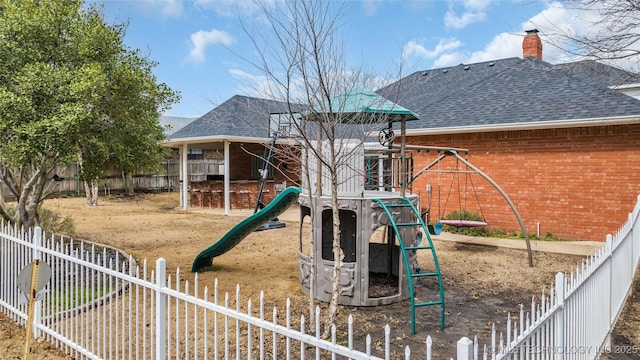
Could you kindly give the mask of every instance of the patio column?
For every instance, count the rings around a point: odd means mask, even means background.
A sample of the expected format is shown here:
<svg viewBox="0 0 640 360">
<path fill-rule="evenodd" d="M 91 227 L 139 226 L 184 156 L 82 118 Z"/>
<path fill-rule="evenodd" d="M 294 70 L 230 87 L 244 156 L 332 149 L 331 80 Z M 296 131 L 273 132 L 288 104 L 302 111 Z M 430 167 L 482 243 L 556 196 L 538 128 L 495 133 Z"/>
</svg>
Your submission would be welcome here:
<svg viewBox="0 0 640 360">
<path fill-rule="evenodd" d="M 182 145 L 181 155 L 181 161 L 180 159 L 182 181 L 181 196 L 183 210 L 188 210 L 188 202 L 189 204 L 188 191 L 189 180 L 188 169 L 188 144 L 186 143 Z"/>
<path fill-rule="evenodd" d="M 229 177 L 230 171 L 230 166 L 229 162 L 230 156 L 230 143 L 227 139 L 224 142 L 224 214 L 229 216 L 230 210 L 230 181 Z"/>
<path fill-rule="evenodd" d="M 408 174 L 407 163 L 405 158 L 406 154 L 405 153 L 406 149 L 405 144 L 406 146 L 406 116 L 401 114 L 401 131 L 400 160 L 399 158 L 400 164 L 399 168 L 400 170 L 400 196 L 404 198 L 406 195 L 406 190 L 407 186 L 406 181 L 408 178 Z"/>
</svg>

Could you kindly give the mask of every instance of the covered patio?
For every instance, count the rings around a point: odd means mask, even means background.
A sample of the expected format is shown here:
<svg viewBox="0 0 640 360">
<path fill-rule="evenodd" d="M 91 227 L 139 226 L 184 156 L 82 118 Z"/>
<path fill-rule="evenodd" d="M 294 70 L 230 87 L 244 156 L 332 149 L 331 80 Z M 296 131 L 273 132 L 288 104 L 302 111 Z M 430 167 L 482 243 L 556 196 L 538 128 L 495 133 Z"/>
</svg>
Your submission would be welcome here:
<svg viewBox="0 0 640 360">
<path fill-rule="evenodd" d="M 208 113 L 197 119 L 169 137 L 163 146 L 174 149 L 174 156 L 179 157 L 180 179 L 180 205 L 186 211 L 193 207 L 223 208 L 227 216 L 232 208 L 257 209 L 259 202 L 266 204 L 288 185 L 298 182 L 299 172 L 299 161 L 294 161 L 297 157 L 295 142 L 287 136 L 291 130 L 287 114 L 289 107 L 280 102 L 241 96 L 234 96 Z M 196 175 L 194 160 L 202 160 Z"/>
</svg>

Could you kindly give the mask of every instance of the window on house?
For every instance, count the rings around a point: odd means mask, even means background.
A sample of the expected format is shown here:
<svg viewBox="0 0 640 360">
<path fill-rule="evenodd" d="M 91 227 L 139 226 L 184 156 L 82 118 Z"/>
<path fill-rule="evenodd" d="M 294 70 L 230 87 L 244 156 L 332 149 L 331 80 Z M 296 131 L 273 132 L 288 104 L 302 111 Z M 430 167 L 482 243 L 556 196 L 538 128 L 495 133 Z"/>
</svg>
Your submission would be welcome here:
<svg viewBox="0 0 640 360">
<path fill-rule="evenodd" d="M 202 160 L 204 159 L 203 150 L 201 149 L 188 149 L 187 154 L 187 159 L 190 160 Z"/>
</svg>

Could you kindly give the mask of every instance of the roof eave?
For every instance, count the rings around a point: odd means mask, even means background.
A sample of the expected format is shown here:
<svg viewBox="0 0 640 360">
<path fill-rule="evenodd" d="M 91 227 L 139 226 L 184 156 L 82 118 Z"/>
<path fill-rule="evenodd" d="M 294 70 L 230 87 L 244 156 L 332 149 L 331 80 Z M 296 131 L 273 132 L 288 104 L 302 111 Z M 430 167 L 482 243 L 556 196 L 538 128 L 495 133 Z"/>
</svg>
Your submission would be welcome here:
<svg viewBox="0 0 640 360">
<path fill-rule="evenodd" d="M 407 129 L 406 134 L 408 136 L 451 134 L 489 132 L 521 130 L 530 130 L 560 128 L 587 127 L 614 125 L 636 124 L 640 123 L 640 115 L 633 115 L 631 116 L 591 118 L 585 119 L 563 120 L 557 120 L 537 122 L 499 124 L 435 128 Z"/>
<path fill-rule="evenodd" d="M 183 144 L 191 145 L 204 144 L 208 143 L 223 142 L 227 141 L 231 143 L 257 143 L 262 144 L 269 141 L 272 141 L 272 138 L 247 137 L 231 136 L 206 136 L 204 137 L 200 137 L 178 138 L 165 141 L 161 143 L 161 146 L 172 148 L 176 148 L 185 145 Z M 281 144 L 291 144 L 297 142 L 289 138 L 277 139 L 276 143 Z"/>
<path fill-rule="evenodd" d="M 612 86 L 609 87 L 610 89 L 619 90 L 635 89 L 640 88 L 640 83 L 630 83 L 628 84 L 624 84 Z"/>
</svg>

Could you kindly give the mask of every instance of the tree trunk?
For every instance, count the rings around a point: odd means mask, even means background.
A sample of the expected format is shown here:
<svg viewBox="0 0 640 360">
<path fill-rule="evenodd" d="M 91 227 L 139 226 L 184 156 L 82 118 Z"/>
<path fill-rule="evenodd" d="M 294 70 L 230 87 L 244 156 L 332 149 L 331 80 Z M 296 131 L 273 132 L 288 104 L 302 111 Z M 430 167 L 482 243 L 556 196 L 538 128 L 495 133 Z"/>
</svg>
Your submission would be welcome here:
<svg viewBox="0 0 640 360">
<path fill-rule="evenodd" d="M 309 256 L 309 324 L 312 329 L 315 325 L 315 275 L 316 271 L 315 260 L 315 237 L 314 227 L 313 224 L 309 228 L 309 234 L 310 248 L 308 256 Z M 302 162 L 303 166 L 300 167 L 302 171 L 302 180 L 304 184 L 303 188 L 308 189 L 309 193 L 310 219 L 316 219 L 316 210 L 315 205 L 316 203 L 314 195 L 311 191 L 312 188 L 311 183 L 311 178 L 309 166 L 309 149 L 302 151 Z"/>
<path fill-rule="evenodd" d="M 30 228 L 39 225 L 38 208 L 43 198 L 43 194 L 44 188 L 48 182 L 47 175 L 50 171 L 51 167 L 49 158 L 44 158 L 39 167 L 34 168 L 28 167 L 18 168 L 11 178 L 25 181 L 22 185 L 17 201 L 17 208 L 15 214 L 14 221 L 18 228 Z M 19 194 L 16 190 L 13 194 Z"/>
<path fill-rule="evenodd" d="M 338 313 L 338 302 L 340 291 L 340 279 L 343 254 L 340 244 L 341 242 L 340 219 L 338 201 L 337 160 L 334 141 L 330 141 L 330 159 L 331 167 L 329 171 L 331 180 L 331 201 L 332 205 L 333 235 L 333 242 L 332 247 L 334 260 L 334 264 L 332 278 L 332 295 L 329 307 L 329 311 L 323 335 L 326 339 L 329 335 Z"/>
<path fill-rule="evenodd" d="M 18 228 L 23 228 L 23 227 L 27 228 L 33 225 L 33 220 L 31 214 L 28 212 L 24 202 L 18 200 L 18 204 L 15 215 L 15 223 Z"/>
<path fill-rule="evenodd" d="M 86 205 L 89 206 L 97 206 L 98 204 L 99 193 L 99 189 L 95 181 L 88 182 L 86 181 L 84 182 L 85 194 L 87 202 Z"/>
<path fill-rule="evenodd" d="M 133 196 L 135 193 L 134 188 L 134 184 L 133 179 L 131 175 L 131 173 L 127 173 L 127 179 L 128 177 L 127 186 L 127 194 L 131 196 Z"/>
<path fill-rule="evenodd" d="M 132 177 L 130 173 L 123 173 L 122 176 L 124 181 L 125 189 L 127 195 L 132 196 L 135 194 L 134 190 L 133 181 Z"/>
</svg>

